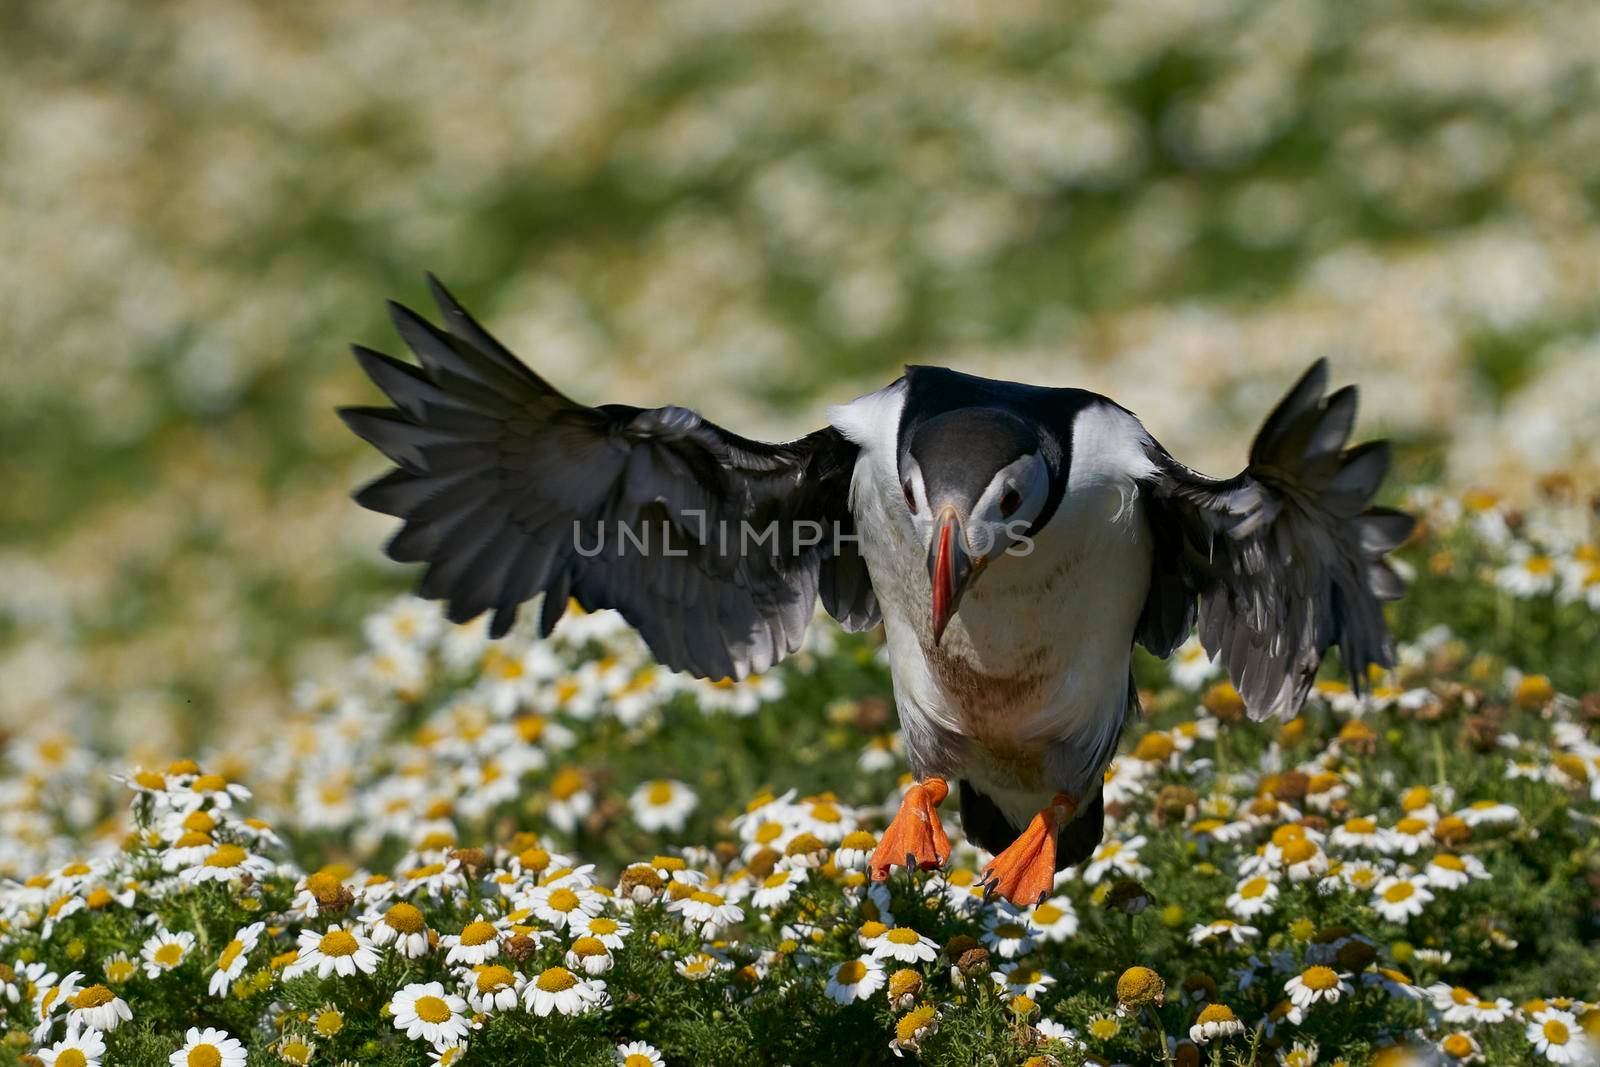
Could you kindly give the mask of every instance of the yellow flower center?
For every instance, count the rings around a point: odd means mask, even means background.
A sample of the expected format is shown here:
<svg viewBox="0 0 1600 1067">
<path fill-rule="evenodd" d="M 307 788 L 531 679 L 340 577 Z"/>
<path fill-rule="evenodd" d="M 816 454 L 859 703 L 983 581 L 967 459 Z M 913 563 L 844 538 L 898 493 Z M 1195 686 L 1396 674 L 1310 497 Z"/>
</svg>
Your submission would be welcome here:
<svg viewBox="0 0 1600 1067">
<path fill-rule="evenodd" d="M 691 894 L 690 899 L 696 902 L 713 906 L 721 906 L 725 903 L 725 899 L 718 894 L 701 890 Z"/>
<path fill-rule="evenodd" d="M 497 934 L 496 928 L 490 923 L 483 921 L 476 921 L 467 925 L 460 934 L 460 944 L 469 947 L 481 946 L 493 940 Z"/>
<path fill-rule="evenodd" d="M 539 990 L 552 993 L 564 991 L 573 987 L 578 983 L 578 979 L 566 968 L 558 966 L 544 970 L 537 978 L 535 984 Z"/>
<path fill-rule="evenodd" d="M 1339 980 L 1338 975 L 1330 968 L 1323 966 L 1313 966 L 1304 971 L 1301 976 L 1302 985 L 1315 991 L 1324 991 L 1337 987 Z"/>
<path fill-rule="evenodd" d="M 924 1004 L 909 1012 L 898 1021 L 896 1027 L 896 1038 L 904 1043 L 913 1041 L 919 1033 L 932 1023 L 936 1012 L 933 1006 Z"/>
<path fill-rule="evenodd" d="M 1063 909 L 1053 904 L 1046 903 L 1037 906 L 1033 913 L 1033 920 L 1037 925 L 1046 926 L 1052 925 L 1063 917 L 1065 913 Z"/>
<path fill-rule="evenodd" d="M 580 898 L 573 890 L 563 887 L 551 892 L 548 899 L 549 906 L 556 911 L 569 912 L 577 908 L 580 903 Z"/>
<path fill-rule="evenodd" d="M 1442 1050 L 1455 1059 L 1464 1059 L 1473 1054 L 1474 1048 L 1471 1039 L 1466 1035 L 1458 1032 L 1450 1035 L 1442 1042 Z"/>
<path fill-rule="evenodd" d="M 1566 1045 L 1571 1037 L 1569 1028 L 1559 1020 L 1550 1019 L 1543 1024 L 1542 1031 L 1547 1041 L 1554 1045 Z"/>
<path fill-rule="evenodd" d="M 650 1058 L 642 1054 L 636 1053 L 631 1053 L 624 1060 L 623 1067 L 655 1067 Z"/>
<path fill-rule="evenodd" d="M 789 880 L 789 873 L 785 871 L 780 871 L 772 874 L 762 881 L 763 887 L 771 889 L 785 885 Z"/>
<path fill-rule="evenodd" d="M 196 778 L 191 787 L 195 792 L 214 793 L 223 791 L 226 787 L 226 780 L 219 774 L 205 774 Z"/>
<path fill-rule="evenodd" d="M 1390 903 L 1399 903 L 1412 897 L 1415 893 L 1415 887 L 1409 881 L 1400 881 L 1383 891 L 1383 898 Z"/>
<path fill-rule="evenodd" d="M 1138 744 L 1133 754 L 1134 758 L 1143 761 L 1163 761 L 1169 758 L 1175 750 L 1175 745 L 1170 736 L 1164 733 L 1151 733 L 1142 738 Z"/>
<path fill-rule="evenodd" d="M 824 802 L 820 802 L 813 805 L 810 813 L 812 818 L 820 822 L 829 823 L 836 823 L 842 820 L 842 814 L 835 805 Z"/>
<path fill-rule="evenodd" d="M 1021 986 L 1029 985 L 1040 979 L 1040 972 L 1035 969 L 1025 969 L 1020 967 L 1013 970 L 1007 977 L 1008 983 L 1012 985 Z"/>
<path fill-rule="evenodd" d="M 876 844 L 876 839 L 870 832 L 859 830 L 847 834 L 841 842 L 841 848 L 863 851 L 874 848 Z"/>
<path fill-rule="evenodd" d="M 1015 940 L 1027 938 L 1027 931 L 1021 924 L 1012 922 L 998 923 L 993 931 L 996 937 L 1006 940 Z"/>
<path fill-rule="evenodd" d="M 324 956 L 343 957 L 355 954 L 359 948 L 359 944 L 355 937 L 340 928 L 324 934 L 318 947 Z"/>
<path fill-rule="evenodd" d="M 186 1061 L 188 1067 L 220 1067 L 222 1059 L 219 1049 L 214 1045 L 208 1043 L 195 1046 L 188 1051 Z"/>
<path fill-rule="evenodd" d="M 87 1067 L 87 1060 L 84 1053 L 76 1049 L 68 1049 L 59 1053 L 54 1061 L 57 1067 Z"/>
<path fill-rule="evenodd" d="M 289 1062 L 297 1064 L 308 1064 L 313 1050 L 311 1046 L 301 1040 L 289 1039 L 279 1046 L 280 1056 Z"/>
<path fill-rule="evenodd" d="M 581 773 L 574 768 L 567 767 L 559 771 L 554 775 L 550 787 L 551 794 L 557 801 L 564 801 L 569 799 L 583 788 L 583 779 Z"/>
<path fill-rule="evenodd" d="M 111 893 L 103 887 L 98 887 L 88 893 L 85 899 L 87 906 L 92 910 L 100 910 L 110 905 L 113 900 Z"/>
<path fill-rule="evenodd" d="M 514 976 L 508 968 L 498 965 L 483 966 L 477 969 L 475 981 L 476 989 L 481 993 L 488 993 L 511 987 L 514 983 Z"/>
<path fill-rule="evenodd" d="M 589 936 L 584 936 L 575 940 L 571 947 L 571 952 L 581 958 L 606 955 L 607 950 L 603 942 L 596 938 Z"/>
<path fill-rule="evenodd" d="M 104 1006 L 111 1003 L 115 999 L 115 995 L 105 986 L 97 984 L 81 989 L 73 996 L 72 1001 L 73 1006 L 78 1009 L 90 1009 Z"/>
<path fill-rule="evenodd" d="M 664 806 L 673 800 L 675 793 L 672 783 L 662 780 L 650 782 L 647 793 L 647 802 L 653 806 Z"/>
<path fill-rule="evenodd" d="M 401 902 L 394 905 L 385 913 L 384 922 L 393 929 L 404 934 L 413 934 L 421 932 L 424 928 L 424 918 L 419 909 L 408 903 Z"/>
<path fill-rule="evenodd" d="M 1348 820 L 1344 825 L 1344 829 L 1352 834 L 1369 835 L 1376 832 L 1376 822 L 1369 818 L 1359 817 Z"/>
<path fill-rule="evenodd" d="M 589 929 L 592 934 L 602 936 L 614 934 L 620 928 L 616 921 L 606 917 L 597 917 L 589 921 Z"/>
<path fill-rule="evenodd" d="M 183 960 L 183 949 L 180 944 L 168 942 L 161 945 L 153 954 L 153 961 L 165 967 L 170 968 L 177 966 Z"/>
<path fill-rule="evenodd" d="M 204 862 L 204 866 L 214 868 L 234 868 L 240 866 L 245 860 L 247 855 L 244 849 L 231 843 L 224 843 L 217 846 L 212 853 Z"/>
<path fill-rule="evenodd" d="M 1438 854 L 1432 860 L 1433 865 L 1456 872 L 1465 872 L 1467 866 L 1460 858 L 1452 854 Z"/>
<path fill-rule="evenodd" d="M 868 967 L 858 959 L 847 961 L 839 966 L 835 975 L 836 981 L 842 985 L 853 985 L 861 981 L 867 975 Z"/>
<path fill-rule="evenodd" d="M 212 844 L 212 839 L 208 834 L 196 831 L 189 831 L 181 835 L 173 844 L 173 848 L 195 848 Z"/>
<path fill-rule="evenodd" d="M 895 944 L 908 945 L 918 944 L 921 936 L 913 929 L 902 927 L 897 927 L 887 932 L 887 940 Z"/>
<path fill-rule="evenodd" d="M 1398 832 L 1408 835 L 1414 836 L 1427 829 L 1428 823 L 1423 819 L 1412 817 L 1400 819 L 1395 828 Z"/>
<path fill-rule="evenodd" d="M 1299 839 L 1290 842 L 1283 849 L 1283 854 L 1286 862 L 1291 865 L 1303 863 L 1312 860 L 1318 853 L 1318 847 L 1312 842 L 1305 839 Z"/>
<path fill-rule="evenodd" d="M 1265 877 L 1256 877 L 1246 882 L 1239 890 L 1240 896 L 1247 899 L 1253 899 L 1261 897 L 1266 893 L 1270 884 Z"/>
<path fill-rule="evenodd" d="M 440 1024 L 449 1020 L 453 1014 L 448 1004 L 440 997 L 426 995 L 417 998 L 414 1004 L 414 1009 L 418 1018 L 425 1022 L 432 1024 Z"/>
<path fill-rule="evenodd" d="M 115 983 L 121 983 L 130 979 L 137 971 L 137 967 L 130 959 L 113 959 L 104 966 L 107 979 Z"/>
<path fill-rule="evenodd" d="M 1202 1025 L 1210 1023 L 1228 1023 L 1237 1021 L 1235 1014 L 1226 1004 L 1210 1004 L 1203 1009 L 1198 1017 L 1197 1022 Z"/>
<path fill-rule="evenodd" d="M 342 1031 L 344 1023 L 344 1016 L 335 1008 L 325 1008 L 316 1015 L 314 1022 L 314 1028 L 317 1034 L 324 1038 L 332 1038 Z"/>
<path fill-rule="evenodd" d="M 1120 1025 L 1116 1019 L 1108 1016 L 1100 1016 L 1091 1020 L 1088 1028 L 1091 1036 L 1101 1041 L 1108 1041 L 1116 1037 L 1120 1031 Z"/>
</svg>

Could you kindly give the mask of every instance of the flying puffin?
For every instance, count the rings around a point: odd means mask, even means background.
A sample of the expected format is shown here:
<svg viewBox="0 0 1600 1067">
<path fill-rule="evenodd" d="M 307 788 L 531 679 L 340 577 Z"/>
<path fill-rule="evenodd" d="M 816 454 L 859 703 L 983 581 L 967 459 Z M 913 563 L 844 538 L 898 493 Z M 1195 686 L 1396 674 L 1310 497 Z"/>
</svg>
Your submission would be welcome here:
<svg viewBox="0 0 1600 1067">
<path fill-rule="evenodd" d="M 1031 904 L 1050 892 L 1055 871 L 1086 860 L 1103 836 L 1102 776 L 1139 701 L 1129 668 L 1134 644 L 1166 658 L 1198 624 L 1201 644 L 1226 670 L 1252 719 L 1293 716 L 1303 704 L 1326 650 L 1335 644 L 1354 687 L 1394 658 L 1381 606 L 1404 588 L 1383 557 L 1410 535 L 1412 518 L 1371 504 L 1390 462 L 1384 441 L 1346 448 L 1357 408 L 1354 386 L 1326 394 L 1327 365 L 1316 361 L 1264 421 L 1243 472 L 1227 480 L 1204 477 L 1175 460 L 1129 410 L 1093 392 L 993 380 L 920 365 L 882 389 L 828 410 L 829 425 L 788 444 L 744 439 L 681 407 L 584 406 L 558 392 L 492 337 L 430 276 L 444 328 L 395 303 L 390 313 L 421 367 L 357 346 L 354 356 L 394 406 L 341 408 L 343 421 L 397 466 L 354 494 L 361 506 L 404 520 L 385 550 L 393 560 L 426 564 L 418 595 L 444 600 L 455 623 L 491 611 L 490 636 L 505 635 L 523 603 L 540 596 L 538 630 L 548 636 L 569 604 L 619 610 L 665 666 L 715 680 L 765 671 L 799 647 L 817 601 L 849 631 L 883 625 L 906 753 L 916 778 L 870 862 L 876 880 L 898 864 L 936 868 L 951 855 L 937 809 L 955 784 L 965 833 L 992 853 L 983 884 L 1013 903 Z"/>
</svg>

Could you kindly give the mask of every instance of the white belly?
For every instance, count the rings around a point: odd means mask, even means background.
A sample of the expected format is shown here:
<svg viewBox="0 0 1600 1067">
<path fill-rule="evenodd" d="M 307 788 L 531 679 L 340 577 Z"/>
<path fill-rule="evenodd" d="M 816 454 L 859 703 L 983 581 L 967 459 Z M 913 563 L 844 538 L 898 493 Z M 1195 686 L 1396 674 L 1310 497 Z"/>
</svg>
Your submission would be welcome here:
<svg viewBox="0 0 1600 1067">
<path fill-rule="evenodd" d="M 1130 648 L 1149 578 L 1150 551 L 1142 510 L 1111 485 L 1067 495 L 1029 556 L 998 555 L 969 588 L 940 645 L 933 645 L 926 552 L 909 523 L 865 521 L 863 549 L 882 608 L 898 706 L 911 734 L 914 718 L 967 739 L 970 765 L 962 775 L 997 790 L 1019 790 L 1031 796 L 1044 789 L 1042 759 L 1052 742 L 1071 742 L 1096 747 L 1119 729 L 1126 706 Z"/>
</svg>

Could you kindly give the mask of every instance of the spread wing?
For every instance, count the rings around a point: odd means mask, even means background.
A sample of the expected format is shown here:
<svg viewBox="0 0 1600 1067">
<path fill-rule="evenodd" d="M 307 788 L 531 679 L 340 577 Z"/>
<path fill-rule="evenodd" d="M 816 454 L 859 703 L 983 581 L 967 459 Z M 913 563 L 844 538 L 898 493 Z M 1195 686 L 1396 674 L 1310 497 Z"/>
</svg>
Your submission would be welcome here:
<svg viewBox="0 0 1600 1067">
<path fill-rule="evenodd" d="M 404 520 L 385 550 L 396 561 L 426 563 L 418 595 L 448 601 L 448 616 L 458 623 L 492 610 L 491 635 L 508 632 L 522 603 L 542 593 L 540 632 L 548 636 L 573 597 L 584 609 L 615 608 L 636 628 L 662 664 L 713 679 L 764 671 L 799 646 L 819 594 L 829 612 L 852 630 L 873 626 L 880 618 L 865 564 L 858 552 L 846 496 L 858 448 L 829 427 L 784 445 L 742 439 L 681 407 L 584 406 L 560 394 L 493 338 L 430 276 L 430 285 L 448 331 L 393 303 L 394 326 L 422 364 L 418 367 L 356 345 L 355 358 L 395 406 L 341 408 L 345 424 L 389 458 L 397 468 L 354 493 L 361 506 Z"/>
<path fill-rule="evenodd" d="M 1208 478 L 1180 464 L 1152 440 L 1147 450 L 1155 469 L 1145 484 L 1145 501 L 1155 545 L 1152 581 L 1135 638 L 1157 655 L 1168 656 L 1198 622 L 1202 645 L 1225 667 L 1253 719 L 1293 715 L 1301 707 L 1327 648 L 1337 645 L 1353 686 L 1360 691 L 1370 665 L 1391 666 L 1394 646 L 1382 614 L 1382 602 L 1402 596 L 1403 583 L 1382 557 L 1409 537 L 1415 521 L 1402 511 L 1370 507 L 1390 464 L 1386 441 L 1345 448 L 1356 415 L 1356 388 L 1345 387 L 1324 398 L 1328 368 L 1319 359 L 1273 410 L 1255 439 L 1246 471 L 1226 481 Z"/>
</svg>

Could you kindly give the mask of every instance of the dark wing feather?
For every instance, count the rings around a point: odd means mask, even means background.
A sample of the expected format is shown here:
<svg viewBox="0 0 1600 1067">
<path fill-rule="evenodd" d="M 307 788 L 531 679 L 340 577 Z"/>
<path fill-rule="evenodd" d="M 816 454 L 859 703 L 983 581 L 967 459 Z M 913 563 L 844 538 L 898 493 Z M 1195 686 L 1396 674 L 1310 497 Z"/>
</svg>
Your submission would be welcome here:
<svg viewBox="0 0 1600 1067">
<path fill-rule="evenodd" d="M 710 678 L 739 677 L 768 667 L 799 647 L 820 593 L 826 609 L 852 630 L 870 627 L 880 618 L 846 503 L 857 448 L 830 427 L 788 444 L 768 444 L 737 437 L 684 408 L 586 407 L 561 395 L 494 339 L 430 276 L 444 331 L 398 303 L 389 306 L 397 330 L 422 364 L 418 367 L 357 346 L 355 358 L 395 407 L 341 409 L 345 423 L 398 467 L 355 493 L 358 504 L 405 521 L 386 549 L 392 559 L 428 564 L 418 592 L 447 602 L 448 617 L 460 623 L 490 610 L 492 636 L 508 632 L 522 603 L 543 595 L 538 629 L 548 636 L 573 598 L 586 609 L 615 608 L 637 629 L 663 664 Z M 771 525 L 778 533 L 765 541 L 740 538 L 745 523 L 758 533 Z"/>
<path fill-rule="evenodd" d="M 1345 449 L 1355 419 L 1357 392 L 1349 386 L 1324 398 L 1328 370 L 1321 359 L 1311 367 L 1268 417 L 1251 448 L 1249 467 L 1234 479 L 1218 480 L 1196 474 L 1152 442 L 1147 450 L 1155 468 L 1146 485 L 1145 503 L 1154 542 L 1152 580 L 1136 638 L 1158 656 L 1169 655 L 1198 620 L 1202 645 L 1224 665 L 1253 719 L 1294 715 L 1302 705 L 1327 648 L 1337 645 L 1353 686 L 1360 691 L 1370 666 L 1392 666 L 1394 645 L 1382 615 L 1382 602 L 1402 595 L 1403 583 L 1382 557 L 1410 536 L 1413 518 L 1392 509 L 1368 507 L 1388 470 L 1389 452 L 1385 441 Z"/>
</svg>

